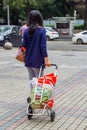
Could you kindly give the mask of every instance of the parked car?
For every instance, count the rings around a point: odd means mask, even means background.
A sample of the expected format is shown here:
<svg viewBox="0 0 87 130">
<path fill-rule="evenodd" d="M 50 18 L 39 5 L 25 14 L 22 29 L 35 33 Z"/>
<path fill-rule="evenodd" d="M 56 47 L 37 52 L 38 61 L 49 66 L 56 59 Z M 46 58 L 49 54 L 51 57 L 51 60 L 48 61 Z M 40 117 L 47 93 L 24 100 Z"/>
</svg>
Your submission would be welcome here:
<svg viewBox="0 0 87 130">
<path fill-rule="evenodd" d="M 19 26 L 11 25 L 0 25 L 0 46 L 4 46 L 5 42 L 7 42 L 7 41 L 12 43 L 14 47 L 15 46 L 16 47 L 17 45 L 17 47 L 21 45 L 21 37 L 19 35 L 19 29 L 20 27 Z"/>
<path fill-rule="evenodd" d="M 47 40 L 49 40 L 58 39 L 59 37 L 59 33 L 57 31 L 50 27 L 45 27 L 46 31 L 46 36 Z"/>
<path fill-rule="evenodd" d="M 72 42 L 75 43 L 80 44 L 87 43 L 87 30 L 81 32 L 80 33 L 74 34 L 73 33 Z"/>
<path fill-rule="evenodd" d="M 70 34 L 66 31 L 62 31 L 61 34 L 64 35 L 68 35 Z"/>
</svg>

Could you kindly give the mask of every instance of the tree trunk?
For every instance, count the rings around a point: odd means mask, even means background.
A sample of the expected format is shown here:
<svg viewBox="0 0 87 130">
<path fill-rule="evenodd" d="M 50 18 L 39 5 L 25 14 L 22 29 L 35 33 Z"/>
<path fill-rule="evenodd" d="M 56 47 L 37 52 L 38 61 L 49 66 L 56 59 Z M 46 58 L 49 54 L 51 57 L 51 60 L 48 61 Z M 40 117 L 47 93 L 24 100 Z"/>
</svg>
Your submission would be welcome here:
<svg viewBox="0 0 87 130">
<path fill-rule="evenodd" d="M 87 0 L 86 0 L 85 5 L 86 3 L 85 7 L 85 11 L 84 22 L 84 29 L 87 29 Z"/>
<path fill-rule="evenodd" d="M 0 0 L 0 17 L 3 17 L 3 0 Z"/>
</svg>

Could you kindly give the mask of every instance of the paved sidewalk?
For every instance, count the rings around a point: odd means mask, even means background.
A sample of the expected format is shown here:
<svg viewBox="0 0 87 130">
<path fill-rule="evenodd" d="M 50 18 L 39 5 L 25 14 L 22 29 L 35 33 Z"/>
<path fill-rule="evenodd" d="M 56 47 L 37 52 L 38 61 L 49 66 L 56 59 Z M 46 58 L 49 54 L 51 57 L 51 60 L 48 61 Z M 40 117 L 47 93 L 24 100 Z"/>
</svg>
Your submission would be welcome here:
<svg viewBox="0 0 87 130">
<path fill-rule="evenodd" d="M 87 52 L 78 52 L 64 51 L 66 52 L 58 51 L 49 51 L 49 55 L 52 62 L 57 64 L 59 69 L 58 70 L 58 81 L 55 88 L 55 104 L 54 108 L 56 113 L 56 117 L 54 122 L 51 122 L 49 116 L 34 116 L 33 115 L 32 120 L 28 120 L 26 112 L 26 108 L 27 104 L 26 100 L 29 94 L 28 81 L 28 74 L 26 69 L 24 66 L 24 64 L 19 62 L 14 59 L 17 49 L 15 48 L 11 50 L 5 50 L 2 48 L 0 48 L 0 130 L 87 130 Z"/>
</svg>

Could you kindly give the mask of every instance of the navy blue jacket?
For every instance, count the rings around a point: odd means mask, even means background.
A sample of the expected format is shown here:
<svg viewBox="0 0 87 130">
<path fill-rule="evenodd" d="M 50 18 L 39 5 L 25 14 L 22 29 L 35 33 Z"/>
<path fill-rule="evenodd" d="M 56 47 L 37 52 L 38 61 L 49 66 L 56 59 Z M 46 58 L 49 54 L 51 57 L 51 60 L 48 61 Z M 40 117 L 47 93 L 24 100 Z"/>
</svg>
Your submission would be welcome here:
<svg viewBox="0 0 87 130">
<path fill-rule="evenodd" d="M 48 56 L 47 52 L 46 41 L 46 32 L 44 28 L 43 27 L 39 27 L 35 30 L 33 38 L 30 38 L 29 33 L 29 28 L 25 29 L 23 39 L 23 45 L 26 49 L 25 58 L 25 66 L 27 67 L 40 68 L 42 64 L 45 64 L 44 58 Z"/>
</svg>

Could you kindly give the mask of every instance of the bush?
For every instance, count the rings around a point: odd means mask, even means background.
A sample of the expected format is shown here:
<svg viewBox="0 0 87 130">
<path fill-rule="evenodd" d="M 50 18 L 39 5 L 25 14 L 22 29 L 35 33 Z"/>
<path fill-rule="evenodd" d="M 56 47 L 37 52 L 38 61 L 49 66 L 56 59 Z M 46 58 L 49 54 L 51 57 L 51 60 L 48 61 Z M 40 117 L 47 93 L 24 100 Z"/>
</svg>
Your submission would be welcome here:
<svg viewBox="0 0 87 130">
<path fill-rule="evenodd" d="M 76 26 L 78 25 L 74 26 L 74 29 L 83 29 L 84 27 L 84 25 L 82 25 Z"/>
<path fill-rule="evenodd" d="M 54 27 L 54 25 L 44 25 L 47 27 Z"/>
</svg>

